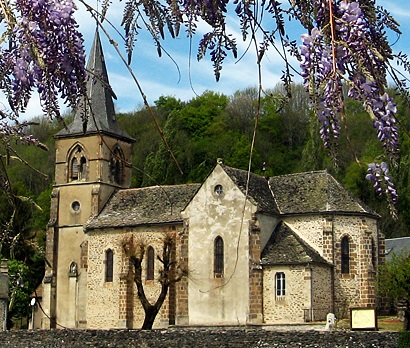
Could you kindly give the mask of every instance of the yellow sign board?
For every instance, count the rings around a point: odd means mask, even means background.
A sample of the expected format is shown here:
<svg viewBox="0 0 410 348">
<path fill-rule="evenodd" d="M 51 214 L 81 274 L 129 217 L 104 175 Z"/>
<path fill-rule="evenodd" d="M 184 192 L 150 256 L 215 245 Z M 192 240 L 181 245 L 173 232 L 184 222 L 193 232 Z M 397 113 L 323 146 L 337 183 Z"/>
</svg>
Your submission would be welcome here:
<svg viewBox="0 0 410 348">
<path fill-rule="evenodd" d="M 377 322 L 377 317 L 375 308 L 350 308 L 350 326 L 351 330 L 373 330 L 378 331 Z"/>
</svg>

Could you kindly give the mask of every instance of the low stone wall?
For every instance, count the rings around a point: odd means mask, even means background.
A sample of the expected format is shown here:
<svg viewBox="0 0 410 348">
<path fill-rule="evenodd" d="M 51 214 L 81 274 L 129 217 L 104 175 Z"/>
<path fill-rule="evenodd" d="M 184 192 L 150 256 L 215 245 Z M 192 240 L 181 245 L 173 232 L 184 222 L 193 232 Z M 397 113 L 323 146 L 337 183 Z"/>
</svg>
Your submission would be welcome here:
<svg viewBox="0 0 410 348">
<path fill-rule="evenodd" d="M 311 331 L 270 331 L 262 329 L 227 329 L 223 328 L 209 329 L 172 328 L 167 330 L 153 330 L 149 331 L 133 330 L 58 330 L 10 331 L 0 332 L 0 346 L 4 348 L 8 347 L 23 348 L 40 347 L 44 348 L 53 347 L 83 348 L 88 347 L 135 347 L 148 348 L 153 347 L 157 348 L 166 347 L 186 348 L 197 347 L 230 347 L 234 348 L 279 347 L 310 347 L 320 348 L 324 347 L 337 348 L 381 347 L 386 348 L 398 346 L 399 332 L 349 332 L 336 331 L 332 332 L 309 330 Z"/>
</svg>

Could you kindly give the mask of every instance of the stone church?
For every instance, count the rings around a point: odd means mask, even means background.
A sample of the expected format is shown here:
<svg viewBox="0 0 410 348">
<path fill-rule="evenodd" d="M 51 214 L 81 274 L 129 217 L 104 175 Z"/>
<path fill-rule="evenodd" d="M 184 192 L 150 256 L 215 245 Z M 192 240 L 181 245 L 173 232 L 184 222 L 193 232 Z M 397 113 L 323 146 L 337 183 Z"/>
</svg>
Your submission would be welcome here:
<svg viewBox="0 0 410 348">
<path fill-rule="evenodd" d="M 340 316 L 347 315 L 349 307 L 374 307 L 376 303 L 375 272 L 384 254 L 384 238 L 378 228 L 378 216 L 353 196 L 325 170 L 266 178 L 218 163 L 202 184 L 131 188 L 131 159 L 134 141 L 116 122 L 113 101 L 114 95 L 110 87 L 99 36 L 97 31 L 89 58 L 88 69 L 95 75 L 88 80 L 89 105 L 80 106 L 72 124 L 55 135 L 56 142 L 55 181 L 51 199 L 51 213 L 46 242 L 47 267 L 42 287 L 42 328 L 140 328 L 144 315 L 133 279 L 133 268 L 123 246 L 127 238 L 140 241 L 147 247 L 143 263 L 143 282 L 148 298 L 154 302 L 159 292 L 158 277 L 161 265 L 156 255 L 161 255 L 164 234 L 171 235 L 175 242 L 174 259 L 187 267 L 188 276 L 172 286 L 153 327 L 165 327 L 169 325 L 231 325 L 296 323 L 323 320 L 330 311 Z M 84 114 L 89 116 L 85 126 L 81 120 Z"/>
</svg>

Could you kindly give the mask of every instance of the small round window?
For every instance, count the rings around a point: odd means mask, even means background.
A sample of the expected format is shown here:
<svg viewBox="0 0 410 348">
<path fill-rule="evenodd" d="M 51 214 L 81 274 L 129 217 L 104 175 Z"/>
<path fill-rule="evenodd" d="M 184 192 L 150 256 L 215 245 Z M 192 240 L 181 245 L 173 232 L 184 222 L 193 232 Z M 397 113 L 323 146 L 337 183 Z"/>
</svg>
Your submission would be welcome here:
<svg viewBox="0 0 410 348">
<path fill-rule="evenodd" d="M 81 202 L 75 201 L 73 203 L 72 201 L 71 208 L 75 211 L 79 211 L 81 206 L 80 203 Z"/>
<path fill-rule="evenodd" d="M 217 195 L 221 195 L 223 193 L 223 189 L 222 185 L 219 185 L 219 184 L 215 186 L 214 191 Z"/>
</svg>

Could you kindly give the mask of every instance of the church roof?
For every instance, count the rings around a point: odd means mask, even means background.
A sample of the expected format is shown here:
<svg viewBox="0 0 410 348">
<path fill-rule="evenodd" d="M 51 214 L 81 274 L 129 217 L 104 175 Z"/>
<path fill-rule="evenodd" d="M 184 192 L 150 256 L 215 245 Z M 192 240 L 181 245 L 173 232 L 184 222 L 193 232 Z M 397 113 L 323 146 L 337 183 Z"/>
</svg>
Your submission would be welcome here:
<svg viewBox="0 0 410 348">
<path fill-rule="evenodd" d="M 359 213 L 377 215 L 361 201 L 352 196 L 348 190 L 344 187 L 331 175 L 326 171 L 317 171 L 313 172 L 309 172 L 272 177 L 269 182 L 276 204 L 281 214 L 321 213 L 326 212 Z"/>
<path fill-rule="evenodd" d="M 410 237 L 403 237 L 399 238 L 385 239 L 385 256 L 387 261 L 391 261 L 393 257 L 394 253 L 396 255 L 410 255 Z"/>
<path fill-rule="evenodd" d="M 187 184 L 185 185 L 161 186 L 119 190 L 113 195 L 102 210 L 99 215 L 89 220 L 85 226 L 85 230 L 113 227 L 122 227 L 152 224 L 168 223 L 182 221 L 181 212 L 200 186 L 199 184 Z"/>
<path fill-rule="evenodd" d="M 268 180 L 261 176 L 257 175 L 253 173 L 249 173 L 249 183 L 248 196 L 258 208 L 258 212 L 277 214 L 278 210 L 276 204 L 269 187 Z M 248 178 L 248 171 L 237 169 L 221 164 L 221 166 L 227 174 L 242 192 L 246 195 L 246 190 Z"/>
<path fill-rule="evenodd" d="M 286 223 L 280 222 L 272 234 L 261 255 L 261 264 L 266 265 L 304 264 L 311 263 L 320 263 L 329 264 L 320 254 L 299 237 L 297 235 Z"/>
<path fill-rule="evenodd" d="M 126 132 L 119 127 L 116 119 L 113 98 L 116 99 L 116 97 L 110 86 L 100 38 L 99 34 L 97 29 L 87 65 L 88 78 L 87 85 L 87 97 L 89 102 L 85 103 L 81 101 L 77 108 L 73 122 L 55 135 L 56 138 L 69 137 L 87 134 L 94 134 L 99 132 L 112 135 L 113 136 L 128 141 L 135 141 Z M 85 125 L 83 121 L 86 116 L 87 120 Z"/>
<path fill-rule="evenodd" d="M 296 214 L 332 212 L 377 215 L 361 201 L 357 199 L 331 175 L 326 170 L 284 175 L 268 178 L 251 173 L 249 176 L 249 187 L 248 196 L 258 207 L 259 212 L 275 214 Z M 248 177 L 248 171 L 237 169 L 221 164 L 221 166 L 228 175 L 243 193 L 246 194 L 246 185 Z"/>
<path fill-rule="evenodd" d="M 258 212 L 276 215 L 321 213 L 332 212 L 347 214 L 370 214 L 378 216 L 361 202 L 353 197 L 347 190 L 326 171 L 311 172 L 279 176 L 268 179 L 250 172 L 249 181 L 248 199 L 257 206 Z M 143 188 L 119 190 L 111 198 L 98 216 L 93 218 L 86 224 L 85 229 L 132 226 L 148 224 L 156 224 L 182 221 L 181 212 L 190 201 L 201 185 L 197 184 L 188 184 L 186 185 L 156 186 Z M 246 195 L 246 185 L 248 178 L 248 171 L 237 169 L 221 164 L 221 167 L 242 192 Z"/>
</svg>

